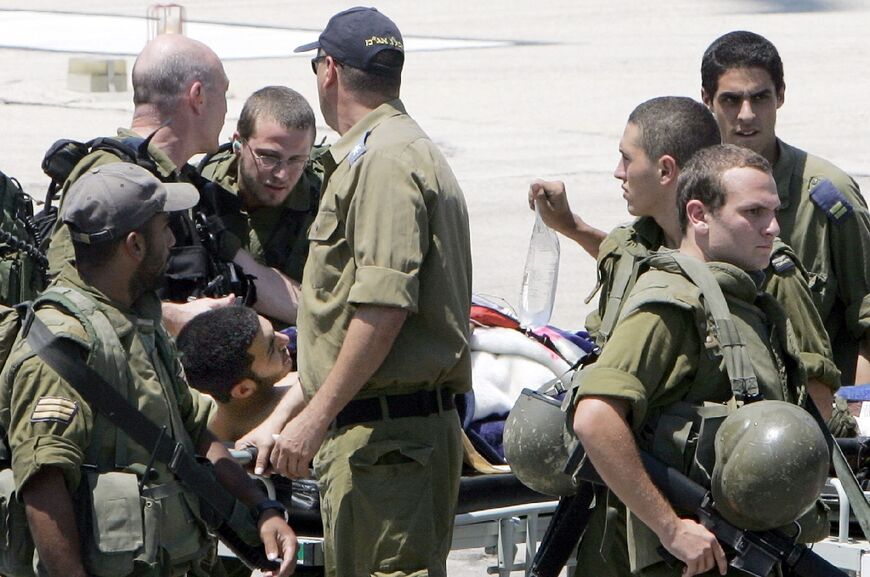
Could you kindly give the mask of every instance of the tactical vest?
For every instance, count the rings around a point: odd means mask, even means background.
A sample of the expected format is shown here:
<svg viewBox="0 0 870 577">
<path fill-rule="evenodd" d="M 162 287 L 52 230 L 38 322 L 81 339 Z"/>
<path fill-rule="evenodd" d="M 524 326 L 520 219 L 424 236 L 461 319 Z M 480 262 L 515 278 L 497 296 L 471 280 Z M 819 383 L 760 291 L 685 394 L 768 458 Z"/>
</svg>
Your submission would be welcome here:
<svg viewBox="0 0 870 577">
<path fill-rule="evenodd" d="M 198 497 L 185 490 L 163 464 L 134 462 L 128 458 L 128 447 L 132 443 L 123 432 L 111 425 L 102 414 L 95 413 L 91 442 L 84 452 L 82 479 L 73 497 L 85 568 L 89 574 L 110 577 L 132 574 L 181 575 L 199 565 L 211 548 L 205 525 L 201 520 Z M 35 309 L 47 303 L 59 306 L 84 328 L 87 335 L 88 363 L 125 397 L 129 397 L 134 378 L 130 369 L 128 356 L 114 328 L 98 302 L 72 288 L 52 286 L 34 304 Z M 30 536 L 22 524 L 23 509 L 16 495 L 10 468 L 0 472 L 0 510 L 0 518 L 12 520 L 4 527 L 0 524 L 0 568 L 8 576 L 31 575 L 33 544 L 22 543 L 18 537 Z M 184 383 L 177 383 L 170 342 L 161 328 L 157 328 L 151 361 L 160 378 L 169 409 L 168 421 L 176 433 L 176 439 L 192 451 L 192 442 L 186 433 L 173 390 Z M 8 383 L 12 383 L 16 372 L 23 362 L 36 354 L 31 351 L 17 358 L 3 371 Z M 62 327 L 52 327 L 54 333 L 72 336 Z M 142 338 L 136 331 L 131 338 Z M 168 376 L 172 383 L 163 381 Z"/>
<path fill-rule="evenodd" d="M 219 242 L 222 226 L 211 222 L 213 199 L 221 193 L 220 187 L 200 177 L 192 167 L 184 166 L 178 171 L 184 179 L 194 185 L 200 192 L 201 202 L 189 212 L 180 211 L 170 214 L 170 226 L 176 241 L 170 252 L 165 274 L 166 282 L 160 293 L 162 299 L 179 302 L 203 296 L 216 297 L 234 294 L 250 306 L 256 301 L 256 293 L 251 277 L 221 252 Z M 50 207 L 62 185 L 66 191 L 68 180 L 82 160 L 96 152 L 109 153 L 122 161 L 139 165 L 164 182 L 177 182 L 179 174 L 175 172 L 167 174 L 149 153 L 149 145 L 156 131 L 146 138 L 135 136 L 98 138 L 84 143 L 65 139 L 55 142 L 46 153 L 42 165 L 44 171 L 52 180 L 46 198 L 46 207 Z"/>
<path fill-rule="evenodd" d="M 805 372 L 797 355 L 794 339 L 783 311 L 770 295 L 758 293 L 753 303 L 725 296 L 715 277 L 706 264 L 676 252 L 668 251 L 651 255 L 644 263 L 649 269 L 638 282 L 636 289 L 624 303 L 620 319 L 649 304 L 665 304 L 690 312 L 694 318 L 702 347 L 694 386 L 688 388 L 683 400 L 651 412 L 638 436 L 638 444 L 667 464 L 690 476 L 697 482 L 709 488 L 715 460 L 714 441 L 716 431 L 730 411 L 740 404 L 762 399 L 783 400 L 801 405 L 806 401 Z M 629 552 L 633 571 L 662 561 L 657 551 L 659 540 L 648 527 L 629 514 L 628 520 Z M 721 380 L 725 374 L 733 397 L 729 404 L 705 403 L 710 384 Z M 766 332 L 759 335 L 759 319 L 765 323 Z"/>
<path fill-rule="evenodd" d="M 268 210 L 275 214 L 274 223 L 267 237 L 254 238 L 252 216 L 248 215 L 237 195 L 234 202 L 225 201 L 216 206 L 216 212 L 231 233 L 238 237 L 244 247 L 259 261 L 270 267 L 275 268 L 300 283 L 308 252 L 307 231 L 317 214 L 323 177 L 323 167 L 320 159 L 329 149 L 329 145 L 314 145 L 305 168 L 291 195 L 300 193 L 309 199 L 308 209 L 298 210 L 285 205 Z M 238 185 L 237 177 L 238 163 L 233 152 L 231 143 L 225 143 L 215 154 L 204 157 L 196 169 L 201 176 L 230 190 L 237 189 Z"/>
</svg>

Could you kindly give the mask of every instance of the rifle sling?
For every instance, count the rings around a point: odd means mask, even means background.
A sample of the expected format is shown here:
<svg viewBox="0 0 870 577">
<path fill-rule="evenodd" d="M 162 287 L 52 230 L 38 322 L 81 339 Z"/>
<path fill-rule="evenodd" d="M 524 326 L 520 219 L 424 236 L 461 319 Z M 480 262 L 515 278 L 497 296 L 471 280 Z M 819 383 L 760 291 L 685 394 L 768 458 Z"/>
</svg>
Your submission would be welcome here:
<svg viewBox="0 0 870 577">
<path fill-rule="evenodd" d="M 188 489 L 197 494 L 214 512 L 224 525 L 229 521 L 236 500 L 203 465 L 169 435 L 135 408 L 98 373 L 80 360 L 81 347 L 72 340 L 58 337 L 52 333 L 38 317 L 31 311 L 26 323 L 30 323 L 27 335 L 28 343 L 36 354 L 82 396 L 85 401 L 133 440 L 152 453 L 152 458 L 166 464 Z"/>
</svg>

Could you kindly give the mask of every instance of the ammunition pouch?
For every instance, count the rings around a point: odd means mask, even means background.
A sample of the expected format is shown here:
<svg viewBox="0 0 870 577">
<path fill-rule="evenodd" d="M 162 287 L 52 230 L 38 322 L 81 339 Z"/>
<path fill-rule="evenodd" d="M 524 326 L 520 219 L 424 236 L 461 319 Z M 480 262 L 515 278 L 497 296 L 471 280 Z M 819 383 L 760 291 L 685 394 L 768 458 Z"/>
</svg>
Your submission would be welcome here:
<svg viewBox="0 0 870 577">
<path fill-rule="evenodd" d="M 198 518 L 198 502 L 185 493 L 180 483 L 176 481 L 140 489 L 138 476 L 132 473 L 122 472 L 97 473 L 93 471 L 85 471 L 76 501 L 77 520 L 82 546 L 83 562 L 88 573 L 100 577 L 120 577 L 132 573 L 136 565 L 156 567 L 167 561 L 171 562 L 173 572 L 196 566 L 210 551 L 210 543 L 206 527 Z"/>
<path fill-rule="evenodd" d="M 18 500 L 12 469 L 6 468 L 0 471 L 0 574 L 9 577 L 33 577 L 34 544 L 27 523 L 24 505 Z"/>
<path fill-rule="evenodd" d="M 715 457 L 715 435 L 720 425 L 733 409 L 726 405 L 716 404 L 702 405 L 686 402 L 678 402 L 665 407 L 656 417 L 648 419 L 648 423 L 640 433 L 639 442 L 641 447 L 669 466 L 681 472 L 703 487 L 710 489 Z"/>
</svg>

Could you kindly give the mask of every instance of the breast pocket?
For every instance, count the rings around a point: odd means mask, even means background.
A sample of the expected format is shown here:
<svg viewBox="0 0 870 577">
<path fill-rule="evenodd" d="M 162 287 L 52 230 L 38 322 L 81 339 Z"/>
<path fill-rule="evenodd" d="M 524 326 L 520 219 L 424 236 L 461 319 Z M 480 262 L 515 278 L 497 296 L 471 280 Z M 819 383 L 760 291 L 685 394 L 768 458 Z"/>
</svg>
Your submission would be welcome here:
<svg viewBox="0 0 870 577">
<path fill-rule="evenodd" d="M 310 227 L 308 237 L 309 241 L 316 243 L 323 243 L 329 240 L 338 228 L 339 221 L 335 212 L 325 210 L 321 210 Z"/>
<path fill-rule="evenodd" d="M 345 239 L 342 233 L 342 225 L 336 213 L 328 210 L 321 210 L 310 227 L 308 236 L 309 244 L 308 264 L 305 269 L 304 275 L 309 283 L 316 288 L 331 291 L 338 283 L 346 264 L 348 252 Z"/>
</svg>

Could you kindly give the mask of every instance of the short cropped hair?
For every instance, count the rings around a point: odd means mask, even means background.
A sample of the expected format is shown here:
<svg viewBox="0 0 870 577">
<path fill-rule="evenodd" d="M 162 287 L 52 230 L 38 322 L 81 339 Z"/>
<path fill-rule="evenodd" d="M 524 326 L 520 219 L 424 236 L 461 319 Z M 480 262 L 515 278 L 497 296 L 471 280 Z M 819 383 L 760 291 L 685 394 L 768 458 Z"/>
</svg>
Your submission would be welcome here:
<svg viewBox="0 0 870 577">
<path fill-rule="evenodd" d="M 771 166 L 765 158 L 749 149 L 728 144 L 719 144 L 699 151 L 689 160 L 679 175 L 677 183 L 677 207 L 681 232 L 685 232 L 688 224 L 687 203 L 694 199 L 700 200 L 711 213 L 715 213 L 726 201 L 726 191 L 722 181 L 723 174 L 730 169 L 747 167 L 756 169 L 770 175 L 772 174 Z"/>
<path fill-rule="evenodd" d="M 223 72 L 210 59 L 205 59 L 197 52 L 187 53 L 180 51 L 163 57 L 159 62 L 144 69 L 135 65 L 132 73 L 133 99 L 135 105 L 150 104 L 156 107 L 161 114 L 168 115 L 174 111 L 178 101 L 190 85 L 199 80 L 206 89 L 214 89 Z"/>
<path fill-rule="evenodd" d="M 768 72 L 774 84 L 777 93 L 783 92 L 785 86 L 784 79 L 783 63 L 776 48 L 769 40 L 758 34 L 747 31 L 735 31 L 726 34 L 715 40 L 707 49 L 702 58 L 701 70 L 702 86 L 708 97 L 713 98 L 717 91 L 719 78 L 729 70 L 740 68 L 761 68 Z"/>
<path fill-rule="evenodd" d="M 267 119 L 275 121 L 287 130 L 315 130 L 315 116 L 311 107 L 304 97 L 296 91 L 284 86 L 267 86 L 256 91 L 245 101 L 237 126 L 237 130 L 242 139 L 248 139 L 252 137 L 256 128 L 257 119 Z"/>
<path fill-rule="evenodd" d="M 372 59 L 373 63 L 379 65 L 381 71 L 376 73 L 361 70 L 342 63 L 342 79 L 346 88 L 355 93 L 362 94 L 373 94 L 383 98 L 394 99 L 399 97 L 401 84 L 401 74 L 404 62 L 404 54 L 396 50 L 382 50 Z M 392 72 L 386 72 L 385 69 L 392 69 Z"/>
<path fill-rule="evenodd" d="M 254 359 L 248 351 L 260 327 L 258 315 L 253 309 L 241 306 L 230 306 L 201 313 L 185 324 L 178 336 L 177 341 L 182 363 L 190 385 L 223 403 L 229 402 L 232 388 L 246 378 L 254 378 L 251 367 Z"/>
<path fill-rule="evenodd" d="M 641 129 L 641 147 L 651 161 L 655 161 L 666 155 L 673 157 L 679 167 L 683 166 L 697 150 L 721 143 L 721 136 L 716 120 L 708 108 L 701 103 L 687 97 L 666 96 L 651 99 L 634 108 L 627 121 Z"/>
</svg>

